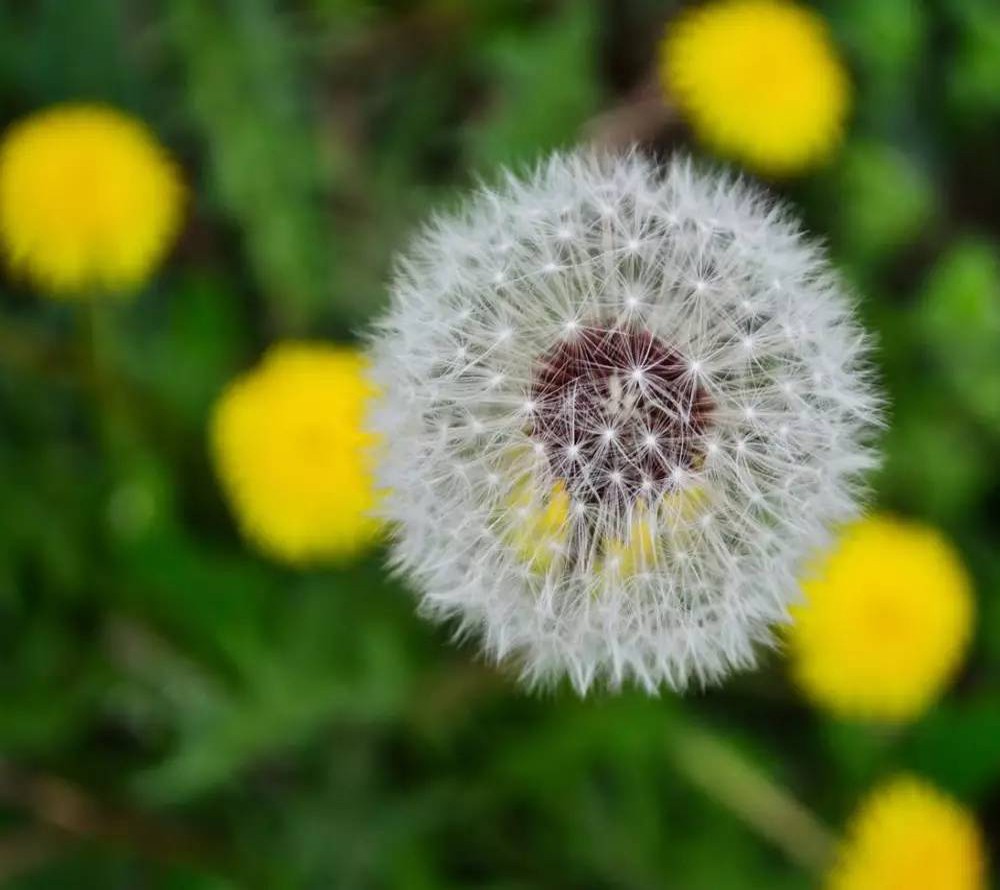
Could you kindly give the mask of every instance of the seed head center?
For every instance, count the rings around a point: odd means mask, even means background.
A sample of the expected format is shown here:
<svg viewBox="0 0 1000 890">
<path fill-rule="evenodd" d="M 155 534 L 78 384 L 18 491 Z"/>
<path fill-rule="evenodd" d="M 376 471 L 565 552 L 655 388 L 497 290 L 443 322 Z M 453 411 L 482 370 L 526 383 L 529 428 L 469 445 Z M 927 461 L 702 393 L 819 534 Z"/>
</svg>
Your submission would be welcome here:
<svg viewBox="0 0 1000 890">
<path fill-rule="evenodd" d="M 702 440 L 710 421 L 712 402 L 686 358 L 650 332 L 636 327 L 584 325 L 554 345 L 538 362 L 530 397 L 533 404 L 531 434 L 537 444 L 543 444 L 553 472 L 564 481 L 575 499 L 594 503 L 610 496 L 630 500 L 663 494 L 699 462 L 704 453 Z"/>
</svg>

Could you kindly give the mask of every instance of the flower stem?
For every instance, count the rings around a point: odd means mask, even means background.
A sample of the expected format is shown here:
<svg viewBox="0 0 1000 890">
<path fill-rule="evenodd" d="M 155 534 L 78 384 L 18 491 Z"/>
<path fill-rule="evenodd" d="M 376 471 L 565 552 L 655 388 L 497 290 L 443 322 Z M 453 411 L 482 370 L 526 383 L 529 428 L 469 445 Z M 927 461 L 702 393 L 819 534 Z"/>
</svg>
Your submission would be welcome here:
<svg viewBox="0 0 1000 890">
<path fill-rule="evenodd" d="M 690 782 L 784 852 L 788 858 L 811 871 L 822 872 L 831 863 L 835 846 L 835 836 L 814 814 L 722 739 L 703 729 L 687 725 L 671 727 L 669 752 L 676 767 Z"/>
<path fill-rule="evenodd" d="M 121 422 L 121 401 L 116 378 L 116 365 L 115 320 L 112 314 L 114 308 L 102 304 L 101 300 L 95 299 L 82 308 L 81 317 L 82 328 L 81 335 L 83 351 L 86 358 L 86 370 L 93 398 L 96 428 L 106 448 L 113 453 L 119 438 Z"/>
</svg>

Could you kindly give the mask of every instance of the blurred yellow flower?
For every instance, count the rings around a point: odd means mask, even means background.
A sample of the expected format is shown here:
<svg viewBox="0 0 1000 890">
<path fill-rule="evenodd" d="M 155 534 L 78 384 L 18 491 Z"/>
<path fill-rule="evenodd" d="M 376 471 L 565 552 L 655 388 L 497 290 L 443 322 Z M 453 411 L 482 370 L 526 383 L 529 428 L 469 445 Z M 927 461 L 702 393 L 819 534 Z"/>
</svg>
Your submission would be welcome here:
<svg viewBox="0 0 1000 890">
<path fill-rule="evenodd" d="M 609 538 L 605 543 L 605 567 L 620 578 L 626 578 L 656 567 L 658 556 L 658 535 L 660 528 L 660 523 L 653 514 L 640 503 L 636 509 L 629 526 L 627 535 L 624 540 Z"/>
<path fill-rule="evenodd" d="M 301 342 L 287 342 L 272 347 L 259 366 L 231 383 L 215 406 L 210 429 L 211 447 L 217 472 L 243 533 L 266 554 L 291 564 L 341 560 L 358 554 L 377 538 L 380 524 L 371 515 L 377 501 L 368 451 L 375 441 L 364 429 L 364 417 L 374 388 L 366 378 L 366 359 L 356 349 Z"/>
<path fill-rule="evenodd" d="M 846 528 L 837 546 L 823 558 L 804 584 L 805 605 L 792 608 L 794 621 L 788 633 L 793 675 L 809 698 L 839 716 L 897 722 L 917 717 L 940 693 L 959 665 L 970 637 L 974 608 L 971 581 L 955 549 L 934 529 L 885 516 L 874 516 Z"/>
<path fill-rule="evenodd" d="M 984 846 L 978 826 L 972 816 L 957 803 L 922 781 L 912 777 L 899 777 L 877 790 L 856 813 L 826 884 L 827 890 L 980 890 L 985 888 Z"/>
<path fill-rule="evenodd" d="M 763 173 L 777 176 L 793 174 L 823 160 L 839 144 L 849 103 L 849 83 L 846 71 L 828 35 L 825 23 L 815 12 L 786 0 L 716 0 L 687 10 L 669 27 L 661 46 L 660 71 L 664 88 L 690 123 L 699 138 L 721 154 L 738 159 Z"/>
<path fill-rule="evenodd" d="M 514 489 L 504 507 L 509 510 L 508 529 L 508 540 L 523 561 L 537 571 L 543 572 L 547 570 L 565 546 L 569 531 L 568 527 L 570 499 L 564 484 L 560 480 L 554 484 L 544 499 L 539 499 L 530 477 L 526 477 Z"/>
<path fill-rule="evenodd" d="M 180 227 L 183 192 L 177 169 L 145 125 L 113 109 L 96 105 L 70 104 L 37 113 L 11 126 L 0 145 L 0 239 L 10 267 L 48 295 L 68 297 L 85 295 L 97 290 L 125 291 L 142 285 L 170 247 Z"/>
</svg>

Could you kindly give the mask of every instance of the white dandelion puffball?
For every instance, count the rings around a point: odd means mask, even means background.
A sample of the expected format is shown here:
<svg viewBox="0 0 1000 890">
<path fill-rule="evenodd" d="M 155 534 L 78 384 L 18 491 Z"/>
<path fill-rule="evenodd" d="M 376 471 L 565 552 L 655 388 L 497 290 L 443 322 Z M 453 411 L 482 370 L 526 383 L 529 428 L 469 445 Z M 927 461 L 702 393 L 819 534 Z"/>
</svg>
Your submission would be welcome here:
<svg viewBox="0 0 1000 890">
<path fill-rule="evenodd" d="M 868 361 L 869 343 L 854 319 L 851 303 L 819 250 L 804 240 L 796 223 L 761 193 L 730 177 L 702 174 L 683 159 L 660 166 L 636 153 L 613 158 L 583 152 L 552 157 L 523 180 L 509 175 L 498 189 L 483 189 L 457 212 L 430 224 L 399 264 L 390 310 L 372 335 L 373 373 L 380 391 L 371 422 L 380 442 L 378 482 L 385 490 L 383 513 L 395 525 L 394 563 L 413 578 L 425 611 L 479 637 L 491 657 L 515 657 L 526 681 L 536 685 L 567 675 L 581 694 L 597 681 L 615 689 L 630 678 L 650 690 L 711 682 L 754 663 L 754 644 L 771 641 L 770 629 L 798 596 L 797 573 L 833 524 L 856 514 L 862 474 L 876 462 L 871 440 L 880 405 Z"/>
</svg>

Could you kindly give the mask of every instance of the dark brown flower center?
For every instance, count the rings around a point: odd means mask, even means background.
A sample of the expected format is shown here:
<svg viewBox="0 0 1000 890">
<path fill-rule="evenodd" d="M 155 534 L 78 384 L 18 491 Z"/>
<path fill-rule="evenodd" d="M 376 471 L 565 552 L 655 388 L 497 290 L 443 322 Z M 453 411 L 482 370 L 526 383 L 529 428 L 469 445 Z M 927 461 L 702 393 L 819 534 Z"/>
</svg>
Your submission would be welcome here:
<svg viewBox="0 0 1000 890">
<path fill-rule="evenodd" d="M 543 448 L 554 473 L 565 482 L 573 497 L 591 503 L 610 497 L 634 500 L 640 497 L 654 498 L 673 488 L 702 457 L 702 438 L 710 419 L 712 403 L 686 358 L 644 329 L 586 325 L 555 345 L 539 361 L 531 393 L 533 405 L 531 435 Z"/>
</svg>

